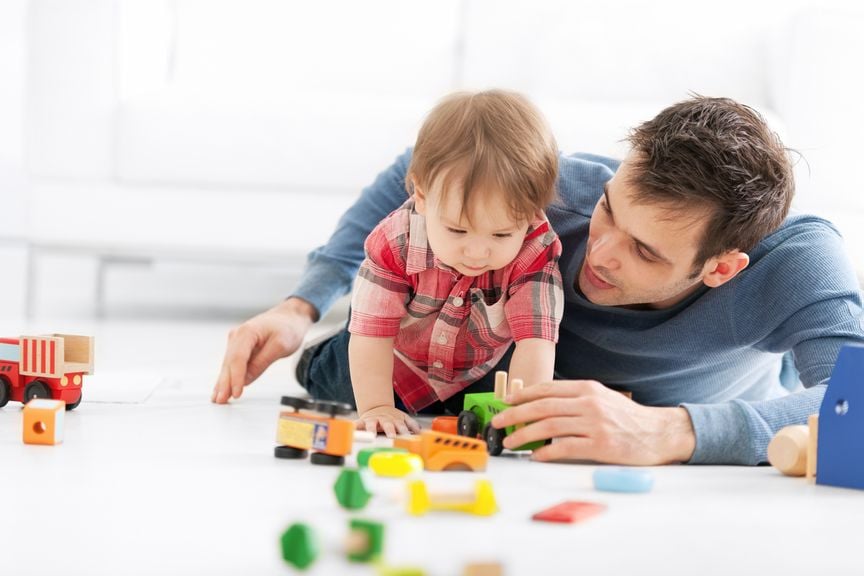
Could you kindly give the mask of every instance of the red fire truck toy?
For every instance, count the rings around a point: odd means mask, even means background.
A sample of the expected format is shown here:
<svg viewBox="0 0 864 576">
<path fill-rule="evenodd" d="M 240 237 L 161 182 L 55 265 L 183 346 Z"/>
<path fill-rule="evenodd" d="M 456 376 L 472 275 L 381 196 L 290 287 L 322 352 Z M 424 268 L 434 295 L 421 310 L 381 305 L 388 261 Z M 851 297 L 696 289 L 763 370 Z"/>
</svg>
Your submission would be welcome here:
<svg viewBox="0 0 864 576">
<path fill-rule="evenodd" d="M 67 411 L 76 408 L 81 401 L 83 376 L 93 373 L 93 338 L 88 336 L 55 334 L 43 336 L 23 336 L 19 338 L 0 338 L 0 407 L 5 406 L 9 400 L 26 403 L 35 398 L 45 398 L 65 401 Z"/>
</svg>

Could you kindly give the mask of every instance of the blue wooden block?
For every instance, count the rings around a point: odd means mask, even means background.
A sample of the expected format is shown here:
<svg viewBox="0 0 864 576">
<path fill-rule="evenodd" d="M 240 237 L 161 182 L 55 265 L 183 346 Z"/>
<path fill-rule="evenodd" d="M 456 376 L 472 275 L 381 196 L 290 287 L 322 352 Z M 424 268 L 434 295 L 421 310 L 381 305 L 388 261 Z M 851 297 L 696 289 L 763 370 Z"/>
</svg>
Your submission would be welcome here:
<svg viewBox="0 0 864 576">
<path fill-rule="evenodd" d="M 594 488 L 601 491 L 616 492 L 639 493 L 650 491 L 653 486 L 654 478 L 650 471 L 642 469 L 619 467 L 603 467 L 595 470 L 593 476 Z"/>
<path fill-rule="evenodd" d="M 864 345 L 846 345 L 840 351 L 821 406 L 819 415 L 816 484 L 864 489 L 864 451 L 861 446 L 864 441 Z"/>
</svg>

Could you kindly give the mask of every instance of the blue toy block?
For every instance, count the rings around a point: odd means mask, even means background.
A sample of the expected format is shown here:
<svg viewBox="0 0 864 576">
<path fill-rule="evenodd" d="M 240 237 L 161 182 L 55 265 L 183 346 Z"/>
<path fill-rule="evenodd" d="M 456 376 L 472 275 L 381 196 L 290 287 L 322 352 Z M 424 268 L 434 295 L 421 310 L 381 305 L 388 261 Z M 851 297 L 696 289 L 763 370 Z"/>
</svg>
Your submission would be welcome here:
<svg viewBox="0 0 864 576">
<path fill-rule="evenodd" d="M 653 486 L 654 481 L 653 476 L 650 471 L 640 469 L 621 467 L 602 467 L 596 469 L 593 475 L 593 481 L 596 490 L 611 492 L 642 493 L 650 491 Z"/>
<path fill-rule="evenodd" d="M 864 441 L 864 345 L 846 345 L 840 351 L 820 409 L 819 419 L 816 480 L 817 484 L 851 488 L 864 489 L 864 451 L 861 446 Z"/>
</svg>

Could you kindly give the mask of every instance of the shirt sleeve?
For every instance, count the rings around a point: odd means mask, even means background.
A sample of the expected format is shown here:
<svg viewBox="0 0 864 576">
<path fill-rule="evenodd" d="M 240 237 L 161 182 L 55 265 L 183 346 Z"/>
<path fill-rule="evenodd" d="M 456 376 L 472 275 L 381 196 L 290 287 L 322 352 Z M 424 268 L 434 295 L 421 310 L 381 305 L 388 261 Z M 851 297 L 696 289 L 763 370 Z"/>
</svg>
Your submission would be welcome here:
<svg viewBox="0 0 864 576">
<path fill-rule="evenodd" d="M 405 315 L 412 288 L 410 280 L 407 276 L 404 257 L 390 239 L 392 226 L 401 219 L 402 214 L 395 213 L 375 228 L 366 240 L 365 247 L 367 256 L 360 267 L 352 295 L 351 316 L 348 329 L 351 334 L 375 337 L 394 337 L 398 333 L 401 321 Z"/>
<path fill-rule="evenodd" d="M 359 198 L 340 219 L 335 230 L 326 244 L 313 250 L 307 257 L 307 262 L 300 280 L 288 297 L 299 297 L 307 301 L 317 309 L 319 317 L 325 314 L 337 299 L 350 291 L 357 270 L 364 258 L 364 240 L 378 223 L 388 214 L 400 206 L 408 198 L 404 183 L 412 152 L 409 148 L 387 169 L 380 174 L 372 184 L 363 190 Z"/>
<path fill-rule="evenodd" d="M 862 324 L 862 300 L 856 276 L 843 247 L 842 239 L 826 223 L 773 249 L 770 257 L 777 262 L 754 270 L 756 276 L 748 281 L 750 288 L 735 295 L 738 303 L 748 314 L 738 314 L 742 339 L 750 338 L 753 327 L 764 327 L 756 347 L 766 352 L 783 353 L 791 352 L 804 389 L 780 398 L 756 401 L 737 400 L 719 404 L 683 404 L 690 414 L 696 436 L 696 449 L 689 463 L 756 465 L 767 461 L 767 446 L 775 434 L 785 426 L 806 424 L 807 417 L 818 412 L 834 365 L 840 350 L 845 344 L 864 343 L 864 328 Z"/>
<path fill-rule="evenodd" d="M 548 230 L 549 239 L 544 248 L 508 286 L 508 299 L 504 306 L 505 313 L 514 342 L 529 338 L 543 339 L 557 343 L 559 325 L 562 319 L 564 298 L 562 277 L 558 265 L 561 252 L 561 242 L 552 232 Z"/>
</svg>

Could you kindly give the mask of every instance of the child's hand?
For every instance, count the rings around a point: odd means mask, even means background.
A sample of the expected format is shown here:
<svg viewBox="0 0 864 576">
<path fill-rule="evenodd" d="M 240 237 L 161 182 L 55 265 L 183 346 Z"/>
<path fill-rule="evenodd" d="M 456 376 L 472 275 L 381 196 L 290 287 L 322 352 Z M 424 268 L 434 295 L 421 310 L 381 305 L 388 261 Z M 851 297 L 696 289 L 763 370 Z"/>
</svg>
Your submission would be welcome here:
<svg viewBox="0 0 864 576">
<path fill-rule="evenodd" d="M 381 406 L 369 410 L 359 415 L 358 419 L 355 424 L 357 429 L 375 432 L 381 431 L 389 438 L 393 438 L 396 434 L 405 435 L 412 433 L 419 433 L 421 429 L 418 423 L 412 418 L 405 413 L 391 406 Z"/>
</svg>

